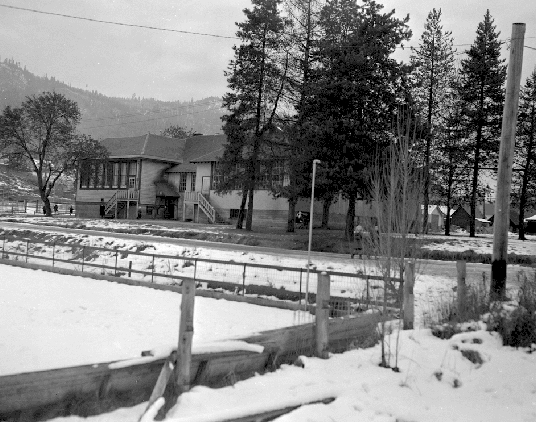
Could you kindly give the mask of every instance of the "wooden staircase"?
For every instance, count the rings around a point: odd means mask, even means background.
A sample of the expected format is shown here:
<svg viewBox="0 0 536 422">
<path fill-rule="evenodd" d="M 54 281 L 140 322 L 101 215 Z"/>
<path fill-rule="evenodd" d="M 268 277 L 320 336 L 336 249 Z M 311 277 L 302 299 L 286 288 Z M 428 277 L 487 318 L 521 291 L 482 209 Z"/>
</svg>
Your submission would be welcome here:
<svg viewBox="0 0 536 422">
<path fill-rule="evenodd" d="M 105 216 L 109 214 L 115 214 L 115 210 L 117 206 L 117 201 L 118 191 L 116 191 L 113 196 L 109 199 L 105 205 L 105 213 L 104 211 Z"/>
<path fill-rule="evenodd" d="M 220 217 L 215 209 L 200 191 L 197 197 L 199 207 L 207 217 L 211 224 L 220 223 L 225 223 L 225 221 Z"/>
<path fill-rule="evenodd" d="M 115 216 L 117 210 L 122 209 L 122 207 L 118 207 L 118 201 L 138 201 L 138 190 L 134 189 L 129 189 L 127 190 L 117 190 L 112 196 L 105 204 L 105 216 Z"/>
</svg>

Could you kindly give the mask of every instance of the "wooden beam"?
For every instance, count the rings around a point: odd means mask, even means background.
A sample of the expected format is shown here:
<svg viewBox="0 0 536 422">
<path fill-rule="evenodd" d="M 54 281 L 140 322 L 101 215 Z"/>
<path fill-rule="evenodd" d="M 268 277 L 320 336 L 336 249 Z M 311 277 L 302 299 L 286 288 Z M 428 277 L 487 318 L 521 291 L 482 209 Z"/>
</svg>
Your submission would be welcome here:
<svg viewBox="0 0 536 422">
<path fill-rule="evenodd" d="M 149 356 L 133 360 L 111 362 L 4 376 L 0 378 L 0 421 L 19 421 L 22 414 L 26 415 L 28 420 L 44 420 L 68 414 L 87 416 L 108 412 L 117 408 L 136 405 L 149 399 L 168 356 L 154 357 Z M 214 353 L 192 354 L 189 385 L 204 385 L 212 387 L 221 387 L 280 366 L 284 363 L 293 363 L 299 355 L 313 356 L 314 352 L 314 323 L 268 331 L 243 339 L 246 343 L 258 344 L 264 348 L 262 353 L 241 350 Z M 363 314 L 354 318 L 334 319 L 329 320 L 329 350 L 334 351 L 347 350 L 349 344 L 367 344 L 376 329 L 379 316 L 372 314 Z"/>
</svg>

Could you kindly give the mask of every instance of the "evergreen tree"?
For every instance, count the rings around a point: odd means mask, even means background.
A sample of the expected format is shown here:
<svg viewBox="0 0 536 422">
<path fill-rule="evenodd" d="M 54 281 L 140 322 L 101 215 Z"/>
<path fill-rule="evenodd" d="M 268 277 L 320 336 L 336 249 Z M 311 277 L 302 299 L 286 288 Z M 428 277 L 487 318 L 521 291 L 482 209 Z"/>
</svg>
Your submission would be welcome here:
<svg viewBox="0 0 536 422">
<path fill-rule="evenodd" d="M 434 175 L 437 179 L 431 186 L 431 194 L 438 199 L 440 203 L 446 206 L 446 215 L 450 216 L 453 205 L 463 203 L 467 194 L 466 183 L 468 179 L 467 168 L 467 129 L 464 124 L 463 105 L 457 93 L 457 84 L 459 80 L 455 77 L 452 90 L 446 95 L 445 102 L 450 106 L 441 117 L 442 127 L 436 130 L 435 138 L 437 142 L 434 148 Z M 450 218 L 445 219 L 445 236 L 450 235 Z"/>
<path fill-rule="evenodd" d="M 286 9 L 290 23 L 288 30 L 290 41 L 290 50 L 289 83 L 287 93 L 289 105 L 293 111 L 289 116 L 289 120 L 285 126 L 285 135 L 284 149 L 286 174 L 288 174 L 288 183 L 281 185 L 273 185 L 274 196 L 287 198 L 289 204 L 287 226 L 287 232 L 294 232 L 295 226 L 296 205 L 299 197 L 308 197 L 310 190 L 310 173 L 311 163 L 314 158 L 311 154 L 310 141 L 316 129 L 311 121 L 304 111 L 304 104 L 310 94 L 312 81 L 311 71 L 315 64 L 315 47 L 318 43 L 320 35 L 318 18 L 322 3 L 316 0 L 286 0 Z"/>
<path fill-rule="evenodd" d="M 424 156 L 424 196 L 423 233 L 428 231 L 428 207 L 430 199 L 431 169 L 432 151 L 436 145 L 438 134 L 438 128 L 444 127 L 446 115 L 450 107 L 452 98 L 450 94 L 452 90 L 454 74 L 454 54 L 452 32 L 443 30 L 441 23 L 441 9 L 437 10 L 434 8 L 428 15 L 418 48 L 413 49 L 411 61 L 414 67 L 412 74 L 414 85 L 412 92 L 413 102 L 421 122 L 426 122 L 427 128 L 427 135 L 425 139 Z"/>
<path fill-rule="evenodd" d="M 466 52 L 468 57 L 461 62 L 461 78 L 460 95 L 464 105 L 464 114 L 466 118 L 466 124 L 472 140 L 472 180 L 470 204 L 471 211 L 470 232 L 471 237 L 475 236 L 476 203 L 478 194 L 478 182 L 479 170 L 482 164 L 488 162 L 495 162 L 499 147 L 502 111 L 504 100 L 504 86 L 506 75 L 506 67 L 504 60 L 500 58 L 502 41 L 499 40 L 499 34 L 488 9 L 483 20 L 478 26 L 476 40 Z"/>
<path fill-rule="evenodd" d="M 240 181 L 243 194 L 236 228 L 242 228 L 247 199 L 246 229 L 251 231 L 252 225 L 254 192 L 257 186 L 261 160 L 275 128 L 280 102 L 287 78 L 288 57 L 284 50 L 285 45 L 284 30 L 286 23 L 279 13 L 280 0 L 252 0 L 253 9 L 244 9 L 246 21 L 238 24 L 237 37 L 241 40 L 241 44 L 234 47 L 234 57 L 229 66 L 229 70 L 225 73 L 230 91 L 223 97 L 223 105 L 230 113 L 222 117 L 224 124 L 223 129 L 228 138 L 224 153 L 224 170 L 234 171 L 234 179 Z"/>
<path fill-rule="evenodd" d="M 341 191 L 349 203 L 346 219 L 345 237 L 350 241 L 353 237 L 356 198 L 366 196 L 370 168 L 379 142 L 387 138 L 386 132 L 392 121 L 400 100 L 401 82 L 407 72 L 405 67 L 390 57 L 396 47 L 412 35 L 406 24 L 408 18 L 401 20 L 394 17 L 394 12 L 382 13 L 382 6 L 373 1 L 365 0 L 359 6 L 357 0 L 330 0 L 322 10 L 320 20 L 323 37 L 319 44 L 319 65 L 315 67 L 312 77 L 314 81 L 304 112 L 310 116 L 321 130 L 315 137 L 314 147 L 315 157 L 323 162 L 324 193 L 333 195 Z"/>
<path fill-rule="evenodd" d="M 526 208 L 536 206 L 536 142 L 535 138 L 536 132 L 536 67 L 529 77 L 528 77 L 521 93 L 518 117 L 518 123 L 516 139 L 516 161 L 522 170 L 521 174 L 514 175 L 519 185 L 519 189 L 516 200 L 519 205 L 519 240 L 525 240 L 524 221 Z"/>
</svg>

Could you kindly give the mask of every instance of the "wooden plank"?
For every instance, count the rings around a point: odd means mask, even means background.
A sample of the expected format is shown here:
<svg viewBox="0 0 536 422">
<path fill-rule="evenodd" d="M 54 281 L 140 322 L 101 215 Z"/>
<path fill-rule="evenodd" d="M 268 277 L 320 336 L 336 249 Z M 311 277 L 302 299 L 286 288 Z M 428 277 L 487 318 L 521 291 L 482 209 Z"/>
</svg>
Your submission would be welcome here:
<svg viewBox="0 0 536 422">
<path fill-rule="evenodd" d="M 310 405 L 319 404 L 329 404 L 336 399 L 332 397 L 308 402 L 286 407 L 281 409 L 276 409 L 263 412 L 256 414 L 231 419 L 227 419 L 220 422 L 262 422 L 269 421 L 273 420 L 278 417 L 289 413 L 301 407 Z"/>
<path fill-rule="evenodd" d="M 195 285 L 194 280 L 184 280 L 182 288 L 181 317 L 179 327 L 179 339 L 177 351 L 177 363 L 175 367 L 175 380 L 179 394 L 189 390 L 190 386 L 191 351 L 194 329 L 193 325 L 194 317 L 195 291 Z"/>
<path fill-rule="evenodd" d="M 105 412 L 121 406 L 131 406 L 149 399 L 166 358 L 145 357 L 136 362 L 112 362 L 5 376 L 0 377 L 0 420 L 17 420 L 22 412 L 29 414 L 31 420 L 43 420 L 65 413 L 78 414 L 84 416 Z M 193 355 L 190 371 L 190 385 L 204 385 L 215 387 L 230 385 L 237 381 L 258 373 L 263 373 L 284 363 L 292 363 L 300 355 L 313 355 L 314 324 L 269 331 L 244 339 L 246 342 L 259 344 L 265 347 L 263 354 L 249 351 L 236 351 Z M 336 349 L 343 336 L 357 337 L 375 327 L 378 316 L 374 315 L 363 315 L 364 318 L 330 320 L 330 347 Z"/>
</svg>

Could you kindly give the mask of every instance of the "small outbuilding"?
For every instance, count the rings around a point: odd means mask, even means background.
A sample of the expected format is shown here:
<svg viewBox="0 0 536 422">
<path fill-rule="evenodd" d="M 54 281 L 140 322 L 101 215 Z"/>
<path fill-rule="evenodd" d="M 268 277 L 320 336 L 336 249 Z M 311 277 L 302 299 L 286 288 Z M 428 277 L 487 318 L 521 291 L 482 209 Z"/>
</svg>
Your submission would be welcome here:
<svg viewBox="0 0 536 422">
<path fill-rule="evenodd" d="M 509 228 L 512 232 L 516 232 L 519 228 L 519 214 L 516 210 L 510 209 L 509 216 Z M 489 218 L 490 223 L 493 227 L 494 221 L 494 215 Z"/>
</svg>

